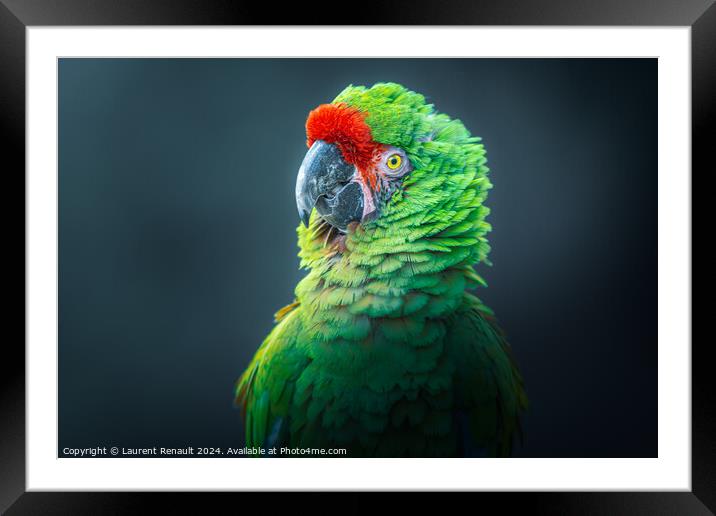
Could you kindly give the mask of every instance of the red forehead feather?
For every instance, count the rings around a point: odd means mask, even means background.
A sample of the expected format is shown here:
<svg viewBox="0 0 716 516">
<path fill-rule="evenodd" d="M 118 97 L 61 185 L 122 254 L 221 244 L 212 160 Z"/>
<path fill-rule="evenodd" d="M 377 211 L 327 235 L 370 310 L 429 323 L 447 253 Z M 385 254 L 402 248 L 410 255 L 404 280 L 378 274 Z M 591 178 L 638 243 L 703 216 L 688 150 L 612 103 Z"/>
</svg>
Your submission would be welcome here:
<svg viewBox="0 0 716 516">
<path fill-rule="evenodd" d="M 382 145 L 373 141 L 370 128 L 365 121 L 366 114 L 352 107 L 341 103 L 337 104 L 323 104 L 310 112 L 306 122 L 307 143 L 309 147 L 317 140 L 322 140 L 337 145 L 346 161 L 356 166 L 363 176 L 372 187 L 376 187 L 377 180 L 372 166 L 378 154 L 382 149 Z"/>
</svg>

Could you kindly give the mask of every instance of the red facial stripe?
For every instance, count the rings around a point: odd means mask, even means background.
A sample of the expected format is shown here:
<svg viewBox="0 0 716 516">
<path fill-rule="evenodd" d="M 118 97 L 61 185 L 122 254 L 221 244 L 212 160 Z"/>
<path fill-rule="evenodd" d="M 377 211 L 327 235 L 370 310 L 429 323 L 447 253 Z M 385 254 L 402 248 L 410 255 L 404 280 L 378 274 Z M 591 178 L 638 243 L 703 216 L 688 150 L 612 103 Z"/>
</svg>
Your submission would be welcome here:
<svg viewBox="0 0 716 516">
<path fill-rule="evenodd" d="M 374 189 L 378 187 L 377 177 L 374 170 L 375 162 L 383 148 L 381 144 L 373 141 L 370 128 L 365 121 L 367 114 L 345 104 L 322 104 L 309 113 L 306 123 L 307 143 L 309 147 L 317 140 L 322 140 L 337 145 L 346 161 L 356 166 L 364 180 Z"/>
</svg>

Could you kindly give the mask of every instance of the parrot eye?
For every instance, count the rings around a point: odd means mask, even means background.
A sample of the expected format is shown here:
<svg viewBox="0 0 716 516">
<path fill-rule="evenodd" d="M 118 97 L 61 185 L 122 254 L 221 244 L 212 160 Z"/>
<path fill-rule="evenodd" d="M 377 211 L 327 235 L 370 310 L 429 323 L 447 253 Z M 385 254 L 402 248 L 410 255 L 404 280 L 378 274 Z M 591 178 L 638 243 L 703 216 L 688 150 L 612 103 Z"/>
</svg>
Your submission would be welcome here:
<svg viewBox="0 0 716 516">
<path fill-rule="evenodd" d="M 401 166 L 402 162 L 402 157 L 398 154 L 393 154 L 387 159 L 386 163 L 389 169 L 394 170 L 396 170 Z"/>
<path fill-rule="evenodd" d="M 409 160 L 405 152 L 399 148 L 390 146 L 385 149 L 379 164 L 379 170 L 386 176 L 391 179 L 402 177 L 406 173 L 411 169 Z"/>
</svg>

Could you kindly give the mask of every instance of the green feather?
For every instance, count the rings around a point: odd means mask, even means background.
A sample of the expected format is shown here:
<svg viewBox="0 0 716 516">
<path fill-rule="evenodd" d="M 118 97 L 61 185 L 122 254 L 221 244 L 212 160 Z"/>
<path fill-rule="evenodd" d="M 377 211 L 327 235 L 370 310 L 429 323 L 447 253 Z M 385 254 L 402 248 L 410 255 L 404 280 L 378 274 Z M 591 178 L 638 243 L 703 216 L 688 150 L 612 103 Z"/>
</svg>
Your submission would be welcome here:
<svg viewBox="0 0 716 516">
<path fill-rule="evenodd" d="M 404 149 L 413 167 L 397 189 L 379 205 L 379 217 L 350 228 L 337 245 L 314 209 L 307 227 L 297 227 L 300 265 L 308 272 L 295 288 L 295 302 L 276 313 L 276 324 L 239 380 L 236 391 L 237 403 L 243 408 L 247 445 L 262 446 L 274 440 L 289 446 L 346 447 L 349 456 L 453 456 L 472 447 L 490 455 L 508 455 L 528 398 L 508 344 L 495 322 L 492 311 L 466 289 L 487 286 L 473 266 L 488 262 L 489 209 L 483 204 L 491 187 L 484 145 L 461 122 L 435 110 L 423 96 L 394 83 L 380 83 L 371 87 L 349 86 L 333 100 L 362 111 L 375 141 Z"/>
</svg>

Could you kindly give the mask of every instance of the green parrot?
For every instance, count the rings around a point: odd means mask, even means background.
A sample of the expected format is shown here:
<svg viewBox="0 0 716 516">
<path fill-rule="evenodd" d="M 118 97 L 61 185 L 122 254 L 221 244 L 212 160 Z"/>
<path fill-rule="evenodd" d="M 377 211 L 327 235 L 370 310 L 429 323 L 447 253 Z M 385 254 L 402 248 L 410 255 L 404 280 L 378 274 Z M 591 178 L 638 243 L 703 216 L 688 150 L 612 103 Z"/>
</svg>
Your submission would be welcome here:
<svg viewBox="0 0 716 516">
<path fill-rule="evenodd" d="M 297 173 L 296 200 L 301 222 L 297 230 L 301 266 L 309 272 L 295 287 L 295 301 L 275 314 L 275 325 L 236 384 L 236 403 L 242 408 L 247 446 L 267 449 L 275 447 L 310 450 L 343 448 L 348 457 L 393 457 L 508 456 L 520 431 L 520 415 L 528 407 L 523 382 L 503 333 L 496 324 L 493 312 L 469 291 L 486 284 L 472 266 L 488 259 L 486 192 L 491 188 L 484 147 L 459 121 L 437 111 L 423 96 L 395 83 L 378 83 L 371 87 L 348 86 L 331 102 L 311 111 L 306 122 L 308 151 Z"/>
</svg>

